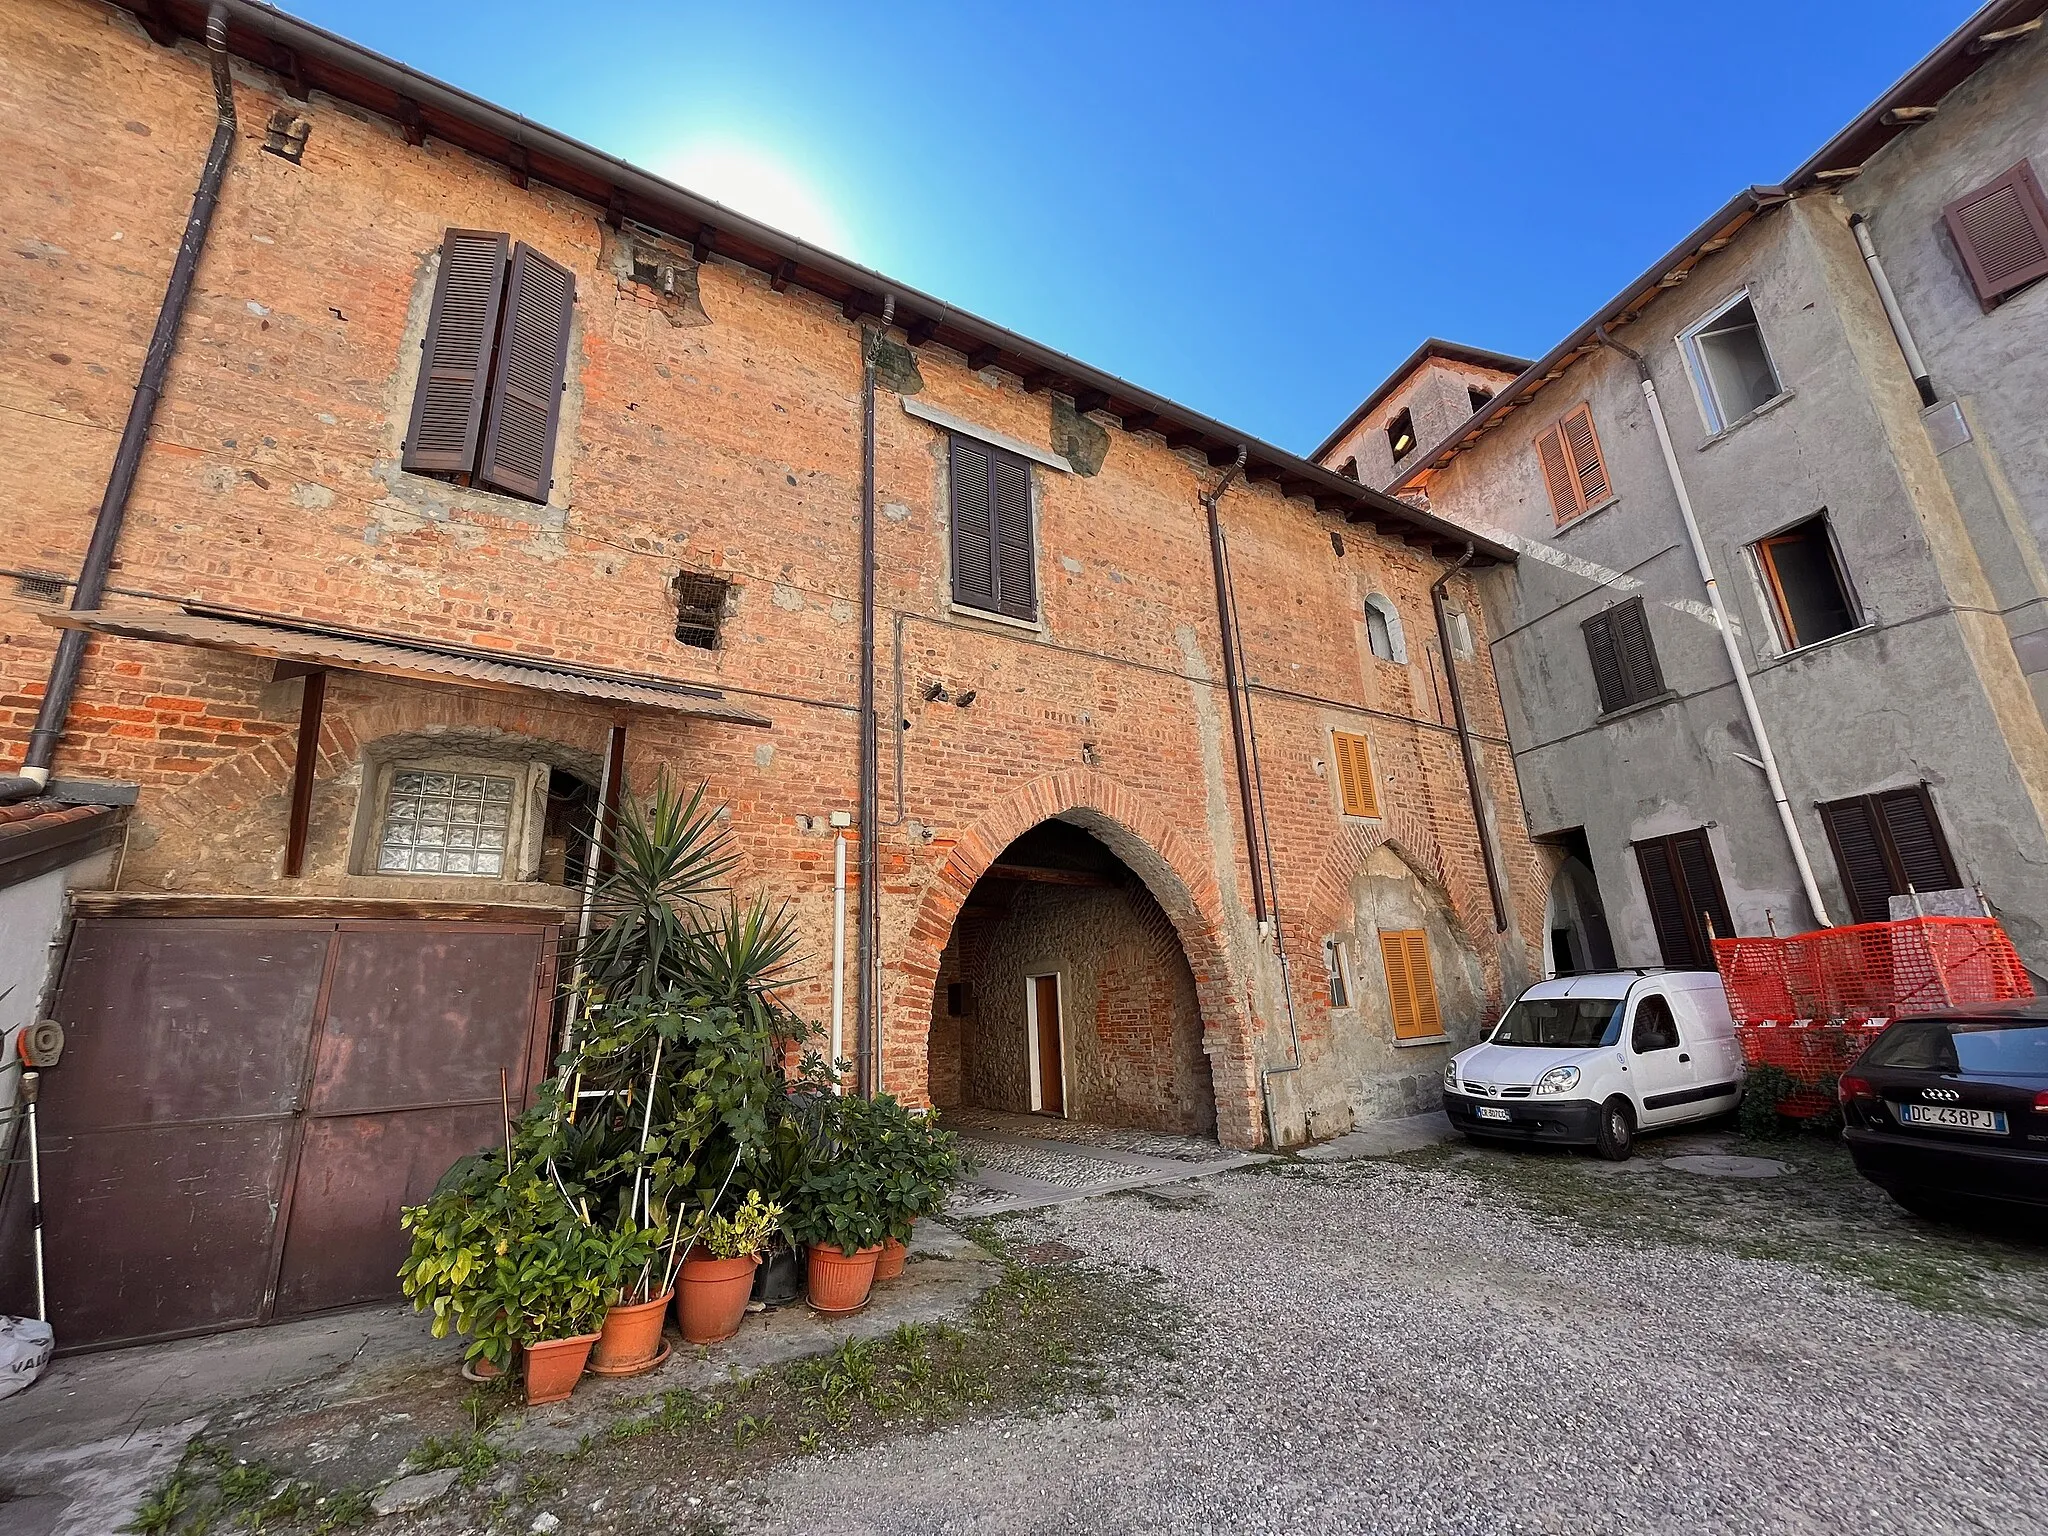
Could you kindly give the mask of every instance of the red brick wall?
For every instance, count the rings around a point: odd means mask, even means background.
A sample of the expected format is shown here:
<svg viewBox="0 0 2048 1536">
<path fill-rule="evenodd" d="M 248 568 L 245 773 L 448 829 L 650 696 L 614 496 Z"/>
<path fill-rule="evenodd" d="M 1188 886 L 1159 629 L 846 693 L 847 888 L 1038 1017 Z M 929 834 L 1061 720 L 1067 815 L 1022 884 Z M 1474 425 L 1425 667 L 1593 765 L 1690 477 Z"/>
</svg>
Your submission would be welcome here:
<svg viewBox="0 0 2048 1536">
<path fill-rule="evenodd" d="M 658 770 L 711 785 L 746 861 L 741 884 L 790 898 L 815 956 L 797 1003 L 822 1021 L 829 983 L 832 811 L 855 807 L 861 335 L 831 304 L 715 259 L 698 270 L 702 316 L 665 311 L 612 273 L 601 213 L 434 140 L 409 148 L 395 126 L 315 95 L 303 165 L 260 152 L 264 123 L 285 100 L 275 79 L 237 68 L 241 134 L 119 548 L 119 602 L 197 601 L 641 671 L 718 687 L 774 720 L 770 730 L 635 717 L 629 766 L 643 788 Z M 1215 475 L 1197 456 L 1115 427 L 1099 475 L 1037 471 L 1042 630 L 1025 632 L 947 613 L 944 437 L 882 390 L 878 402 L 882 864 L 886 1085 L 920 1099 L 938 961 L 964 894 L 1004 843 L 1056 812 L 1093 823 L 1159 898 L 1194 972 L 1227 1142 L 1262 1137 L 1258 1072 L 1289 1054 L 1279 967 L 1251 917 L 1199 487 Z M 1489 755 L 1487 789 L 1504 830 L 1517 930 L 1496 941 L 1428 616 L 1429 555 L 1253 485 L 1225 497 L 1282 914 L 1296 960 L 1294 1002 L 1311 1069 L 1276 1084 L 1283 1128 L 1337 1124 L 1350 1089 L 1319 1019 L 1313 892 L 1342 887 L 1362 848 L 1389 836 L 1436 877 L 1495 988 L 1525 970 L 1542 909 L 1483 645 L 1461 674 Z M 0 216 L 11 250 L 0 404 L 15 451 L 0 460 L 0 494 L 18 513 L 6 567 L 76 573 L 213 121 L 198 51 L 154 47 L 123 13 L 83 0 L 0 11 Z M 393 735 L 448 728 L 599 751 L 610 720 L 595 707 L 358 677 L 335 680 L 320 762 L 311 870 L 296 884 L 278 873 L 297 689 L 251 658 L 99 639 L 59 752 L 59 772 L 131 779 L 144 785 L 123 884 L 139 889 L 366 894 L 380 888 L 346 869 L 364 748 Z M 409 475 L 396 468 L 438 244 L 448 225 L 508 230 L 575 270 L 580 291 L 553 496 L 542 508 Z M 929 346 L 917 353 L 925 400 L 1021 439 L 1049 444 L 1049 397 Z M 0 594 L 0 741 L 17 761 L 55 644 L 41 604 Z M 1326 735 L 1337 724 L 1372 736 L 1389 817 L 1354 829 L 1337 815 Z M 715 569 L 737 587 L 724 645 L 710 653 L 674 641 L 671 582 L 679 569 Z M 1404 614 L 1412 662 L 1392 667 L 1365 651 L 1360 604 L 1384 591 Z M 909 722 L 899 787 L 888 726 L 899 660 Z M 930 681 L 977 694 L 971 708 L 922 701 Z M 1481 628 L 1476 597 L 1462 578 L 1453 588 Z"/>
</svg>

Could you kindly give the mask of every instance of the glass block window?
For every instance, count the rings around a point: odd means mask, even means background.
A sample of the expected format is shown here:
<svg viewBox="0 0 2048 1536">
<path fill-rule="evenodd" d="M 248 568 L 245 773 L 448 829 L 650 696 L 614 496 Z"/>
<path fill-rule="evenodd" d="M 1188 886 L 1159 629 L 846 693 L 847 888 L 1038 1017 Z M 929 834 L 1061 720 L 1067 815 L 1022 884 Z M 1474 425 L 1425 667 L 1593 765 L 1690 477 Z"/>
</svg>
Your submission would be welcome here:
<svg viewBox="0 0 2048 1536">
<path fill-rule="evenodd" d="M 378 873 L 419 873 L 504 879 L 515 791 L 513 777 L 401 768 L 393 773 L 383 812 L 375 865 Z"/>
</svg>

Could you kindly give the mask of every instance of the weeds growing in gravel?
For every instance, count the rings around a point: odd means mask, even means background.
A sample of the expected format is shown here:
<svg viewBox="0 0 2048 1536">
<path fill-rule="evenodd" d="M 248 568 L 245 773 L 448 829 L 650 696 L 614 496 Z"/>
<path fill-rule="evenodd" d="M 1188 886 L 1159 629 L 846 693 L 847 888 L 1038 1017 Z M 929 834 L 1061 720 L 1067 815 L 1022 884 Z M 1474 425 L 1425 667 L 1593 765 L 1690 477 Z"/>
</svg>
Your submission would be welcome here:
<svg viewBox="0 0 2048 1536">
<path fill-rule="evenodd" d="M 148 1536 L 200 1536 L 232 1529 L 256 1532 L 285 1530 L 323 1536 L 359 1525 L 370 1519 L 370 1497 L 365 1491 L 324 1489 L 310 1480 L 292 1477 L 266 1464 L 238 1459 L 225 1447 L 201 1435 L 189 1444 L 178 1465 L 144 1501 L 126 1530 Z"/>
</svg>

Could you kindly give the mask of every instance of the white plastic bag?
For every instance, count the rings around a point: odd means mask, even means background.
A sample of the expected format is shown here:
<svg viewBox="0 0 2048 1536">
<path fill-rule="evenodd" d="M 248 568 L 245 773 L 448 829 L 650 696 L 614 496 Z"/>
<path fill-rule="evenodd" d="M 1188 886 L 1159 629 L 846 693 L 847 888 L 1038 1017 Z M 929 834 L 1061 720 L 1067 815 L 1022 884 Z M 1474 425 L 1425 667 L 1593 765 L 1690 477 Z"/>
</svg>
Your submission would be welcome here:
<svg viewBox="0 0 2048 1536">
<path fill-rule="evenodd" d="M 39 1378 L 51 1355 L 54 1345 L 54 1333 L 49 1323 L 17 1316 L 0 1316 L 0 1400 L 27 1389 Z"/>
</svg>

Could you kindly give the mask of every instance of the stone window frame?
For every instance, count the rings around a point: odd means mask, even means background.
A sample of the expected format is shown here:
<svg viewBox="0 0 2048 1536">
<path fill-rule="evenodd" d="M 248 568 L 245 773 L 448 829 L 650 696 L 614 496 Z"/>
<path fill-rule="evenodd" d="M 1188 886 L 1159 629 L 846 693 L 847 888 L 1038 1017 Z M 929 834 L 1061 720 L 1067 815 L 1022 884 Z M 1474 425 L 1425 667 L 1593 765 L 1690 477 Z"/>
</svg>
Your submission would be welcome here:
<svg viewBox="0 0 2048 1536">
<path fill-rule="evenodd" d="M 1383 593 L 1375 591 L 1363 598 L 1364 613 L 1360 621 L 1366 625 L 1368 648 L 1377 660 L 1396 665 L 1406 665 L 1409 659 L 1402 622 L 1396 604 Z M 1388 639 L 1389 654 L 1383 655 L 1372 643 L 1372 628 L 1369 615 L 1375 613 L 1382 619 Z"/>
<path fill-rule="evenodd" d="M 458 881 L 465 887 L 493 884 L 533 883 L 539 876 L 551 767 L 547 761 L 524 757 L 424 753 L 396 755 L 376 762 L 366 762 L 348 865 L 351 875 L 388 880 Z M 506 869 L 497 876 L 423 871 L 385 871 L 378 869 L 376 857 L 394 776 L 405 771 L 472 774 L 514 778 L 514 789 L 506 842 Z"/>
</svg>

